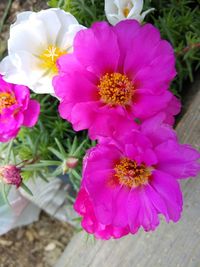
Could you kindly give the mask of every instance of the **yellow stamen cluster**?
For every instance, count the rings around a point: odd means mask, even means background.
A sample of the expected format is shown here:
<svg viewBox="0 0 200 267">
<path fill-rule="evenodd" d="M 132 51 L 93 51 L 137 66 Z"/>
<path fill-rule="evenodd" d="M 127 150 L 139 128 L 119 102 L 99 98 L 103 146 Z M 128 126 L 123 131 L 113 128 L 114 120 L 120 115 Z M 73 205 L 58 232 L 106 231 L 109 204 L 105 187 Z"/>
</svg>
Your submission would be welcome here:
<svg viewBox="0 0 200 267">
<path fill-rule="evenodd" d="M 123 9 L 123 13 L 126 18 L 127 18 L 130 12 L 130 9 L 127 7 Z"/>
<path fill-rule="evenodd" d="M 118 180 L 119 184 L 132 188 L 147 184 L 149 179 L 151 175 L 151 169 L 149 168 L 144 164 L 142 164 L 138 165 L 135 161 L 131 161 L 130 159 L 126 158 L 122 158 L 119 163 L 115 166 L 115 178 Z"/>
<path fill-rule="evenodd" d="M 101 77 L 100 82 L 98 86 L 99 90 L 99 94 L 101 98 L 102 102 L 103 102 L 112 106 L 113 105 L 123 105 L 123 106 L 127 105 L 131 103 L 134 91 L 134 86 L 133 84 L 126 75 L 119 73 L 115 72 L 117 73 L 107 73 L 103 76 Z"/>
<path fill-rule="evenodd" d="M 123 13 L 125 17 L 126 18 L 127 18 L 130 12 L 133 7 L 133 3 L 129 2 L 125 8 L 123 9 Z"/>
<path fill-rule="evenodd" d="M 14 95 L 8 92 L 0 92 L 0 114 L 1 114 L 4 108 L 8 108 L 16 103 L 16 100 Z"/>
<path fill-rule="evenodd" d="M 58 71 L 56 63 L 57 59 L 61 56 L 65 54 L 66 54 L 66 52 L 61 50 L 61 49 L 53 45 L 49 45 L 49 47 L 43 51 L 43 52 L 39 57 L 41 61 L 40 67 L 49 71 L 54 74 L 56 74 Z"/>
</svg>

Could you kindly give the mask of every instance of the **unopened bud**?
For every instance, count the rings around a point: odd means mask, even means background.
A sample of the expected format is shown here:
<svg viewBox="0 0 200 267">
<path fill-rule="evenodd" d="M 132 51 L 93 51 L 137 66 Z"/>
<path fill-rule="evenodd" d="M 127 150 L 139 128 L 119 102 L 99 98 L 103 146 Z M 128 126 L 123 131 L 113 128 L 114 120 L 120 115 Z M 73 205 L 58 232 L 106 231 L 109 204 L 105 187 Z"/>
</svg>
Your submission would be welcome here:
<svg viewBox="0 0 200 267">
<path fill-rule="evenodd" d="M 21 184 L 22 182 L 22 178 L 20 173 L 20 169 L 18 168 L 14 165 L 5 165 L 7 166 L 0 167 L 0 178 L 5 184 L 9 184 L 14 185 L 18 188 Z"/>
<path fill-rule="evenodd" d="M 78 158 L 74 157 L 70 157 L 68 158 L 67 158 L 66 162 L 66 166 L 69 168 L 74 169 L 78 164 Z"/>
</svg>

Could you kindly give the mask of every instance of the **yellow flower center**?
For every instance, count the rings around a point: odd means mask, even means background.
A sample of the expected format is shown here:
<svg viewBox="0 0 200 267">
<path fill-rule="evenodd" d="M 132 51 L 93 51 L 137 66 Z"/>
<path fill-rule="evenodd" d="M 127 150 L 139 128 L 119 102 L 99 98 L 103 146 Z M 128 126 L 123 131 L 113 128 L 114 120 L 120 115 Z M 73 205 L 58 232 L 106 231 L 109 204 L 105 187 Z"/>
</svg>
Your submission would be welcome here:
<svg viewBox="0 0 200 267">
<path fill-rule="evenodd" d="M 126 18 L 127 18 L 130 12 L 130 9 L 127 7 L 123 9 L 123 13 Z"/>
<path fill-rule="evenodd" d="M 99 94 L 103 102 L 110 105 L 122 105 L 124 106 L 130 104 L 133 96 L 134 90 L 134 86 L 127 76 L 119 73 L 106 73 L 100 80 L 100 82 L 98 86 L 99 90 Z"/>
<path fill-rule="evenodd" d="M 16 100 L 14 95 L 10 93 L 6 92 L 0 92 L 0 114 L 1 114 L 4 108 L 8 108 L 16 103 Z"/>
<path fill-rule="evenodd" d="M 41 61 L 40 67 L 44 69 L 50 70 L 53 74 L 55 74 L 59 71 L 58 70 L 56 63 L 57 59 L 61 56 L 67 53 L 64 51 L 57 47 L 53 45 L 49 45 L 49 47 L 43 51 L 43 53 L 38 57 L 42 60 Z"/>
<path fill-rule="evenodd" d="M 134 5 L 132 4 L 134 3 L 129 2 L 125 8 L 123 9 L 123 13 L 125 17 L 126 18 L 127 18 L 130 12 Z"/>
<path fill-rule="evenodd" d="M 147 184 L 151 176 L 151 173 L 152 169 L 147 167 L 145 164 L 141 164 L 139 165 L 134 161 L 129 160 L 131 159 L 126 158 L 122 158 L 118 164 L 116 164 L 115 169 L 115 177 L 119 183 L 119 184 L 124 185 L 130 188 L 136 187 Z"/>
</svg>

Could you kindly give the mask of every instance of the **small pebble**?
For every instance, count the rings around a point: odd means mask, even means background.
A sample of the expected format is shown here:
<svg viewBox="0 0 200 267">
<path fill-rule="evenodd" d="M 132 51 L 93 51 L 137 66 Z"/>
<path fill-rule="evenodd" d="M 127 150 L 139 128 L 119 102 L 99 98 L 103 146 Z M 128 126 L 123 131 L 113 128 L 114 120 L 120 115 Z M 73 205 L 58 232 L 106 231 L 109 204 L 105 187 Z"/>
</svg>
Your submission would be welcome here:
<svg viewBox="0 0 200 267">
<path fill-rule="evenodd" d="M 0 239 L 0 245 L 5 246 L 10 246 L 14 243 L 12 241 L 4 240 L 5 239 Z"/>
<path fill-rule="evenodd" d="M 52 251 L 56 248 L 56 244 L 54 243 L 50 243 L 45 247 L 45 251 Z"/>
</svg>

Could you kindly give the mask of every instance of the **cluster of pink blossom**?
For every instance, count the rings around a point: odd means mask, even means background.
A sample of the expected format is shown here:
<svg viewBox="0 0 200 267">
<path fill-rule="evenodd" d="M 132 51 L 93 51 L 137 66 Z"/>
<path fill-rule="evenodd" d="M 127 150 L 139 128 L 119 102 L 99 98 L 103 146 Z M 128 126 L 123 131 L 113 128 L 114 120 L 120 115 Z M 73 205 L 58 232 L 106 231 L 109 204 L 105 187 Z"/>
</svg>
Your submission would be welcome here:
<svg viewBox="0 0 200 267">
<path fill-rule="evenodd" d="M 33 127 L 37 121 L 40 109 L 39 103 L 31 99 L 28 87 L 36 93 L 48 93 L 57 97 L 60 101 L 59 110 L 61 117 L 71 122 L 75 131 L 88 129 L 90 139 L 97 140 L 98 144 L 87 152 L 84 159 L 81 186 L 74 206 L 76 211 L 82 216 L 82 226 L 88 232 L 101 239 L 118 238 L 130 233 L 135 234 L 141 227 L 146 231 L 154 230 L 159 225 L 159 215 L 163 214 L 167 222 L 171 220 L 176 222 L 180 219 L 182 208 L 182 195 L 178 180 L 196 176 L 200 168 L 199 160 L 200 154 L 189 145 L 180 145 L 173 127 L 175 115 L 179 113 L 181 106 L 179 99 L 175 97 L 169 89 L 171 82 L 176 75 L 174 51 L 170 44 L 162 39 L 157 28 L 150 24 L 142 25 L 138 22 L 142 20 L 149 10 L 141 14 L 142 4 L 137 5 L 129 3 L 128 7 L 124 6 L 122 14 L 123 21 L 117 23 L 118 18 L 115 13 L 118 7 L 114 1 L 112 7 L 111 3 L 106 4 L 107 15 L 113 26 L 105 22 L 94 23 L 88 30 L 78 22 L 71 14 L 59 9 L 43 10 L 37 13 L 33 12 L 25 12 L 18 15 L 16 23 L 12 24 L 10 37 L 8 44 L 8 55 L 0 64 L 0 89 L 0 142 L 6 142 L 15 137 L 22 126 Z M 18 186 L 23 182 L 18 169 L 10 165 L 0 169 L 0 177 L 4 182 Z M 72 157 L 66 163 L 68 168 L 76 167 L 77 159 Z M 137 15 L 138 21 L 128 18 L 133 16 Z"/>
<path fill-rule="evenodd" d="M 6 142 L 11 139 L 16 137 L 21 127 L 21 126 L 32 127 L 36 124 L 40 111 L 40 107 L 39 103 L 35 100 L 30 100 L 30 93 L 28 88 L 24 86 L 12 84 L 7 82 L 3 80 L 2 76 L 0 74 L 0 142 Z"/>
<path fill-rule="evenodd" d="M 82 30 L 77 33 L 74 42 L 74 53 L 61 56 L 58 60 L 59 74 L 52 80 L 55 92 L 60 101 L 59 111 L 61 116 L 72 123 L 74 130 L 88 129 L 90 138 L 98 140 L 98 144 L 87 152 L 84 161 L 81 188 L 75 203 L 75 209 L 82 217 L 82 226 L 88 232 L 101 239 L 119 238 L 129 233 L 135 234 L 141 226 L 146 231 L 154 230 L 159 225 L 159 215 L 163 214 L 167 222 L 171 220 L 176 222 L 180 219 L 182 208 L 182 195 L 178 180 L 196 175 L 200 168 L 198 161 L 200 154 L 189 145 L 183 145 L 179 144 L 176 134 L 172 127 L 174 123 L 174 117 L 180 110 L 180 102 L 169 90 L 170 83 L 176 74 L 173 47 L 166 41 L 161 39 L 159 31 L 150 24 L 142 26 L 135 20 L 127 20 L 119 23 L 115 26 L 111 26 L 105 22 L 95 23 L 91 28 Z"/>
</svg>

